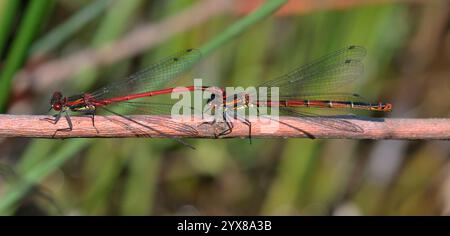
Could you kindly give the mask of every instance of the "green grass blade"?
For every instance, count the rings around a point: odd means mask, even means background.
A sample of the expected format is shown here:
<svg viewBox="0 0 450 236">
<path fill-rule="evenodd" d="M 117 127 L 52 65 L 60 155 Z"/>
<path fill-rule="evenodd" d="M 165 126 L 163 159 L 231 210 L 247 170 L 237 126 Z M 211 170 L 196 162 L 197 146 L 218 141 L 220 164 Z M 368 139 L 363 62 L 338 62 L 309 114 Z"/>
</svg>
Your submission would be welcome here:
<svg viewBox="0 0 450 236">
<path fill-rule="evenodd" d="M 22 174 L 22 180 L 17 184 L 10 186 L 7 191 L 2 197 L 0 201 L 0 215 L 7 215 L 12 214 L 17 203 L 29 190 L 34 184 L 39 182 L 49 174 L 51 173 L 59 167 L 77 153 L 89 143 L 89 139 L 78 139 L 71 141 L 70 145 L 65 145 L 59 148 L 54 154 L 50 156 L 44 161 L 39 164 L 37 164 L 25 172 L 18 174 Z"/>
<path fill-rule="evenodd" d="M 64 42 L 71 37 L 87 24 L 92 21 L 102 13 L 110 4 L 114 0 L 98 0 L 93 2 L 76 13 L 66 21 L 35 42 L 31 47 L 30 52 L 32 55 L 37 53 L 41 54 L 46 53 L 53 50 L 59 46 Z"/>
<path fill-rule="evenodd" d="M 126 29 L 126 27 L 135 14 L 136 9 L 142 4 L 142 0 L 130 0 L 128 1 L 117 1 L 108 9 L 107 13 L 100 23 L 99 28 L 94 37 L 91 43 L 91 47 L 100 47 L 110 42 L 115 40 L 121 36 Z M 96 80 L 98 70 L 94 69 L 88 69 L 79 73 L 73 80 L 77 89 L 84 90 L 92 86 L 92 85 Z"/>
<path fill-rule="evenodd" d="M 290 140 L 283 154 L 281 162 L 278 168 L 279 172 L 269 189 L 267 197 L 262 207 L 261 215 L 288 215 L 298 213 L 297 204 L 305 190 L 309 181 L 311 167 L 314 162 L 315 155 L 318 144 L 316 141 L 306 140 Z M 298 150 L 298 147 L 302 147 L 301 151 Z"/>
<path fill-rule="evenodd" d="M 52 1 L 46 0 L 41 1 L 31 1 L 25 12 L 23 21 L 21 23 L 17 36 L 14 40 L 12 47 L 7 57 L 6 63 L 0 77 L 0 111 L 4 113 L 11 89 L 12 80 L 17 70 L 20 68 L 28 54 L 29 47 L 38 29 L 40 29 L 41 22 L 45 19 L 45 14 L 50 6 Z"/>
<path fill-rule="evenodd" d="M 19 1 L 1 0 L 0 3 L 0 53 L 3 52 L 3 51 L 6 41 L 8 38 L 12 23 L 15 17 L 18 6 L 20 2 Z"/>
<path fill-rule="evenodd" d="M 211 53 L 229 41 L 245 31 L 251 26 L 266 18 L 266 17 L 270 15 L 278 9 L 288 1 L 286 0 L 272 0 L 267 2 L 249 15 L 240 20 L 228 28 L 221 34 L 206 44 L 201 48 L 203 54 L 207 55 Z"/>
</svg>

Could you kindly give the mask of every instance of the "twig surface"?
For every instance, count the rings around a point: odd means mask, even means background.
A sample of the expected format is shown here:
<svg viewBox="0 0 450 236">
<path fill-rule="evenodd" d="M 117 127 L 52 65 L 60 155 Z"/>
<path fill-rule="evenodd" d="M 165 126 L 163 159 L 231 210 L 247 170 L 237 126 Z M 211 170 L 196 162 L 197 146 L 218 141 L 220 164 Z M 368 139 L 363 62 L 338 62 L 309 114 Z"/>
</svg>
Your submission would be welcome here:
<svg viewBox="0 0 450 236">
<path fill-rule="evenodd" d="M 215 125 L 206 124 L 200 125 L 205 121 L 198 118 L 186 118 L 182 121 L 173 120 L 168 116 L 149 116 L 145 115 L 131 116 L 127 119 L 119 116 L 95 116 L 95 127 L 93 127 L 90 117 L 72 116 L 73 131 L 55 131 L 59 129 L 67 128 L 67 121 L 63 118 L 55 125 L 45 119 L 50 116 L 22 115 L 0 115 L 0 137 L 56 138 L 71 138 L 90 137 L 113 138 L 136 137 L 169 138 L 181 137 L 188 138 L 213 138 L 227 127 L 222 122 Z M 337 121 L 349 123 L 358 128 L 358 131 L 336 129 L 316 124 L 307 119 L 290 117 L 280 117 L 279 123 L 274 121 L 270 127 L 267 119 L 252 121 L 252 138 L 331 138 L 354 139 L 404 139 L 408 140 L 423 139 L 439 139 L 450 140 L 450 119 L 428 119 L 362 118 L 352 117 L 326 118 L 331 122 Z M 248 137 L 248 126 L 238 121 L 233 121 L 234 128 L 232 132 L 222 137 L 230 138 L 237 137 L 244 138 Z"/>
</svg>

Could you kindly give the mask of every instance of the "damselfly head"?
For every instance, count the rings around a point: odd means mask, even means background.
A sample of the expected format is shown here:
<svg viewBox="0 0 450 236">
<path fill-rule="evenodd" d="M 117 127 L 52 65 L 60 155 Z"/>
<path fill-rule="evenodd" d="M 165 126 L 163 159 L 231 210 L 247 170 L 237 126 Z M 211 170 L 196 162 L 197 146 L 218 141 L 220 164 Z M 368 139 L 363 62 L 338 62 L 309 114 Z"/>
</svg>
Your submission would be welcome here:
<svg viewBox="0 0 450 236">
<path fill-rule="evenodd" d="M 62 96 L 61 92 L 54 92 L 51 98 L 50 102 L 51 108 L 55 110 L 55 111 L 59 111 L 61 110 L 63 105 L 62 104 L 62 100 L 63 96 Z"/>
</svg>

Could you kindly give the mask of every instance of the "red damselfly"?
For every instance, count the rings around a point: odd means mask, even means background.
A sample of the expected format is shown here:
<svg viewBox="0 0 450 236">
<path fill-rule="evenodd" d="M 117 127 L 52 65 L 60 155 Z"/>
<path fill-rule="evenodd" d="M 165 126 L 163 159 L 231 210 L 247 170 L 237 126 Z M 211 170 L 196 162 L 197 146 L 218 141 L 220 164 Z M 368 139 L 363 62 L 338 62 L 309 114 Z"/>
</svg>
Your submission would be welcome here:
<svg viewBox="0 0 450 236">
<path fill-rule="evenodd" d="M 51 109 L 59 113 L 54 115 L 54 119 L 47 119 L 56 124 L 63 115 L 68 122 L 68 127 L 63 129 L 57 129 L 55 133 L 59 131 L 71 131 L 73 127 L 68 111 L 79 112 L 91 116 L 93 126 L 95 127 L 95 117 L 96 111 L 100 108 L 117 115 L 121 115 L 105 107 L 114 104 L 123 104 L 138 110 L 145 110 L 146 115 L 148 110 L 159 111 L 171 106 L 167 104 L 163 104 L 136 102 L 130 101 L 136 99 L 171 93 L 175 89 L 171 88 L 165 89 L 159 89 L 163 86 L 172 81 L 183 72 L 191 67 L 201 56 L 200 50 L 189 49 L 184 51 L 177 53 L 162 60 L 157 63 L 122 80 L 112 83 L 94 91 L 66 97 L 59 91 L 53 93 L 50 101 Z M 197 130 L 187 125 L 176 122 L 167 122 L 164 126 L 179 131 L 183 131 L 191 133 Z"/>
<path fill-rule="evenodd" d="M 209 107 L 213 110 L 217 110 L 218 106 L 221 106 L 223 113 L 223 119 L 228 127 L 217 135 L 220 136 L 228 134 L 233 130 L 233 123 L 229 120 L 232 118 L 238 119 L 249 127 L 249 136 L 251 139 L 251 121 L 246 117 L 237 115 L 236 111 L 240 109 L 252 107 L 275 107 L 279 108 L 281 114 L 299 117 L 310 123 L 330 128 L 353 132 L 363 132 L 362 129 L 346 119 L 340 119 L 335 117 L 319 116 L 304 109 L 307 108 L 328 108 L 341 109 L 343 108 L 387 112 L 392 110 L 392 104 L 379 102 L 374 104 L 362 101 L 362 97 L 359 94 L 339 92 L 339 89 L 344 88 L 362 74 L 363 70 L 362 60 L 366 54 L 366 50 L 360 46 L 349 46 L 311 62 L 296 69 L 289 73 L 270 81 L 264 83 L 255 88 L 255 92 L 262 88 L 267 88 L 267 100 L 250 99 L 257 98 L 256 94 L 251 94 L 244 92 L 233 94 L 226 94 L 225 90 L 219 89 L 217 97 L 217 93 L 213 93 L 208 101 Z M 272 87 L 278 88 L 277 99 L 273 98 L 271 91 Z M 214 121 L 208 123 L 216 123 L 216 119 Z"/>
</svg>

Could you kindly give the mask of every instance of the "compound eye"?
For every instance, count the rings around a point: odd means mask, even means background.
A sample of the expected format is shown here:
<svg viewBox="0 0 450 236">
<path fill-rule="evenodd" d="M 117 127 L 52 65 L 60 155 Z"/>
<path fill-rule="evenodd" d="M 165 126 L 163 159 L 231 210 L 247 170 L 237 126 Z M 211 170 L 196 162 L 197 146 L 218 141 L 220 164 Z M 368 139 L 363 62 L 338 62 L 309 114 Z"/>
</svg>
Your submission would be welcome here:
<svg viewBox="0 0 450 236">
<path fill-rule="evenodd" d="M 62 105 L 58 103 L 54 104 L 52 106 L 55 111 L 60 111 L 62 107 Z"/>
</svg>

